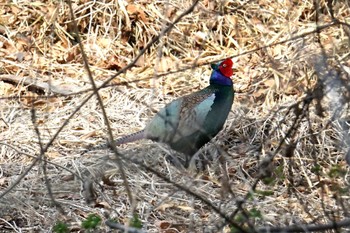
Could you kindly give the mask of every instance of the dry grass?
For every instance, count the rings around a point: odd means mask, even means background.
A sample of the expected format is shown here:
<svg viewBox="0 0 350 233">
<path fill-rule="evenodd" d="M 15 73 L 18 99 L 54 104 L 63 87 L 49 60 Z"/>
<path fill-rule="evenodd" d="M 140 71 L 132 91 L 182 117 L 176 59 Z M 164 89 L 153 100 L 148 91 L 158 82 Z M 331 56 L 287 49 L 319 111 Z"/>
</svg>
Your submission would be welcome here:
<svg viewBox="0 0 350 233">
<path fill-rule="evenodd" d="M 107 136 L 101 109 L 95 98 L 90 99 L 68 122 L 44 155 L 50 163 L 46 164 L 41 160 L 30 167 L 40 156 L 40 144 L 45 146 L 69 117 L 90 93 L 91 86 L 83 64 L 68 5 L 62 1 L 41 2 L 17 1 L 13 3 L 1 1 L 0 38 L 0 110 L 0 195 L 13 186 L 10 192 L 0 197 L 0 231 L 49 232 L 58 220 L 69 223 L 72 231 L 81 231 L 81 221 L 94 212 L 105 220 L 112 219 L 127 225 L 133 213 L 138 213 L 146 232 L 218 232 L 221 227 L 225 233 L 231 229 L 203 198 L 218 208 L 224 214 L 229 215 L 238 209 L 238 213 L 231 218 L 237 223 L 244 223 L 244 227 L 283 226 L 312 223 L 321 224 L 349 217 L 349 170 L 344 158 L 350 143 L 348 139 L 349 61 L 350 7 L 346 1 L 336 1 L 330 6 L 324 1 L 277 1 L 271 0 L 237 1 L 213 1 L 203 0 L 168 33 L 164 35 L 147 50 L 130 70 L 112 79 L 111 86 L 99 90 L 115 137 L 131 133 L 143 128 L 154 112 L 176 97 L 195 91 L 206 86 L 210 72 L 208 63 L 233 56 L 237 70 L 234 78 L 236 93 L 234 105 L 224 130 L 209 144 L 204 147 L 203 154 L 216 158 L 218 147 L 226 151 L 223 162 L 215 161 L 205 171 L 180 171 L 163 159 L 169 151 L 164 145 L 143 141 L 118 147 L 121 154 L 137 161 L 122 164 L 134 201 L 129 200 L 120 171 L 110 150 L 94 151 L 81 155 L 86 148 L 104 143 Z M 73 7 L 84 47 L 94 79 L 100 84 L 131 62 L 144 47 L 191 5 L 191 1 L 145 1 L 73 1 Z M 48 97 L 40 87 L 44 82 L 73 94 L 68 96 L 54 95 Z M 82 180 L 92 180 L 95 194 L 82 189 Z M 47 186 L 51 186 L 53 197 L 63 207 L 64 215 L 52 203 Z M 5 74 L 32 79 L 28 83 L 4 78 Z M 100 232 L 109 231 L 104 222 L 100 227 Z M 26 175 L 14 186 L 22 174 Z M 85 203 L 89 196 L 93 203 Z M 315 30 L 317 25 L 321 27 L 319 33 Z M 190 195 L 189 190 L 201 196 Z M 187 191 L 173 183 L 186 187 Z M 144 167 L 155 169 L 156 173 Z M 39 141 L 36 127 L 40 133 Z"/>
</svg>

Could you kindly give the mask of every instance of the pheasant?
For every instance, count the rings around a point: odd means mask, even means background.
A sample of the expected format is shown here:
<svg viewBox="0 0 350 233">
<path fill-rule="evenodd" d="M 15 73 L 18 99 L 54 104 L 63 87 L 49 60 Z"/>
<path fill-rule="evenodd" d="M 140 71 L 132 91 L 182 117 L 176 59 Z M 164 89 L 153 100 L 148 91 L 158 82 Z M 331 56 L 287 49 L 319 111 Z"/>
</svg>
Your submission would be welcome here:
<svg viewBox="0 0 350 233">
<path fill-rule="evenodd" d="M 231 59 L 226 59 L 220 63 L 211 65 L 213 70 L 210 79 L 210 85 L 207 87 L 194 93 L 181 97 L 168 104 L 157 113 L 149 122 L 143 130 L 137 132 L 123 137 L 116 140 L 116 146 L 126 143 L 132 142 L 141 139 L 149 139 L 153 141 L 160 142 L 167 144 L 174 150 L 182 153 L 186 155 L 185 167 L 187 167 L 193 155 L 203 146 L 219 133 L 223 126 L 231 109 L 234 97 L 233 83 L 231 77 L 233 74 L 233 63 Z"/>
</svg>

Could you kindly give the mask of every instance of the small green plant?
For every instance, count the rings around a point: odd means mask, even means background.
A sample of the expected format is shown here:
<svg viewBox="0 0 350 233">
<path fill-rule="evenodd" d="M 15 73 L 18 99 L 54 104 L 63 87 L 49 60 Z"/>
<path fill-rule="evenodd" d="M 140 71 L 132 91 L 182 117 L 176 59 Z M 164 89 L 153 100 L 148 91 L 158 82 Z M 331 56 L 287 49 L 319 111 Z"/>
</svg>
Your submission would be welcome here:
<svg viewBox="0 0 350 233">
<path fill-rule="evenodd" d="M 261 210 L 255 209 L 257 208 L 253 208 L 249 210 L 244 214 L 240 213 L 235 216 L 234 221 L 235 222 L 240 224 L 243 229 L 246 229 L 248 233 L 249 231 L 250 233 L 249 229 L 247 229 L 247 225 L 244 224 L 247 222 L 248 218 L 258 219 L 262 219 L 262 215 L 260 211 Z M 231 226 L 230 231 L 230 233 L 236 233 L 241 232 L 241 230 L 236 228 L 235 226 Z"/>
<path fill-rule="evenodd" d="M 235 222 L 242 223 L 246 221 L 246 217 L 242 214 L 240 213 L 236 215 L 234 219 Z"/>
<path fill-rule="evenodd" d="M 230 233 L 237 233 L 241 231 L 235 227 L 231 227 L 230 229 Z"/>
<path fill-rule="evenodd" d="M 311 168 L 311 171 L 314 173 L 319 174 L 322 170 L 321 166 L 318 164 L 315 165 L 315 166 Z"/>
<path fill-rule="evenodd" d="M 100 223 L 101 221 L 101 217 L 95 214 L 90 214 L 87 218 L 87 219 L 82 222 L 82 227 L 87 230 L 91 230 L 96 228 Z"/>
<path fill-rule="evenodd" d="M 285 165 L 281 164 L 275 169 L 276 178 L 277 176 L 279 180 L 283 180 L 285 179 L 284 170 L 284 166 Z"/>
<path fill-rule="evenodd" d="M 59 221 L 54 225 L 53 230 L 53 232 L 56 233 L 68 233 L 69 231 L 68 225 L 66 223 Z"/>
<path fill-rule="evenodd" d="M 266 185 L 273 186 L 276 182 L 276 178 L 274 177 L 264 177 L 262 180 L 262 182 Z"/>
<path fill-rule="evenodd" d="M 260 219 L 262 218 L 262 214 L 261 214 L 260 210 L 256 209 L 257 208 L 252 208 L 249 212 L 249 216 L 253 218 L 257 218 Z"/>
<path fill-rule="evenodd" d="M 342 166 L 336 165 L 334 167 L 333 165 L 328 174 L 331 178 L 337 178 L 342 177 L 346 174 L 346 170 L 341 167 Z"/>
<path fill-rule="evenodd" d="M 249 212 L 249 216 L 253 218 L 257 218 L 262 219 L 262 216 L 261 211 L 255 208 L 251 209 Z"/>
<path fill-rule="evenodd" d="M 246 221 L 246 217 L 242 214 L 240 213 L 236 215 L 234 219 L 234 222 L 239 223 L 240 223 L 240 225 Z M 230 233 L 236 233 L 240 232 L 240 229 L 236 228 L 235 226 L 231 226 L 230 229 Z"/>
<path fill-rule="evenodd" d="M 142 224 L 141 219 L 140 221 L 138 214 L 137 216 L 136 212 L 130 220 L 129 225 L 132 227 L 136 228 L 141 229 L 143 225 Z"/>
</svg>

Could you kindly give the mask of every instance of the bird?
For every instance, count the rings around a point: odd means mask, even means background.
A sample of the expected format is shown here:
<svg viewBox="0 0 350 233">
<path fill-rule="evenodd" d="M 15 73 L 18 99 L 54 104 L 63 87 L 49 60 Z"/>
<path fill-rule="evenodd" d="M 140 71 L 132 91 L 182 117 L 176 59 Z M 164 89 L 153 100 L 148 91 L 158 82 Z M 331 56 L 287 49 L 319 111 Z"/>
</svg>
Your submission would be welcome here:
<svg viewBox="0 0 350 233">
<path fill-rule="evenodd" d="M 149 139 L 153 141 L 167 144 L 174 150 L 185 155 L 185 167 L 188 167 L 191 158 L 207 143 L 221 131 L 232 107 L 234 96 L 234 91 L 232 78 L 233 72 L 233 63 L 232 59 L 228 58 L 218 63 L 211 64 L 212 71 L 209 82 L 209 86 L 201 90 L 174 100 L 161 109 L 146 125 L 143 130 L 121 137 L 114 142 L 116 146 L 142 139 Z"/>
</svg>

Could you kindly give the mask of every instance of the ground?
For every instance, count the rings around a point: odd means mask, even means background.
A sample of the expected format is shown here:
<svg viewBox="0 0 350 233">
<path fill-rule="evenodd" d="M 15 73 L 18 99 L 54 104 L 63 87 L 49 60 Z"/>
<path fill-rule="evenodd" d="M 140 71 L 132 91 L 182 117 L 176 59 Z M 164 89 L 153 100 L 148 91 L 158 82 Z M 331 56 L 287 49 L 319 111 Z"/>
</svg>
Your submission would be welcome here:
<svg viewBox="0 0 350 233">
<path fill-rule="evenodd" d="M 312 224 L 327 230 L 327 223 L 334 222 L 345 225 L 341 230 L 348 231 L 349 183 L 349 168 L 347 163 L 349 120 L 348 108 L 350 64 L 349 60 L 350 8 L 347 1 L 275 1 L 271 0 L 235 1 L 83 1 L 47 1 L 2 1 L 0 5 L 0 96 L 0 232 L 58 232 L 55 227 L 61 221 L 72 232 L 84 231 L 83 223 L 93 213 L 102 220 L 94 231 L 107 232 L 112 228 L 107 219 L 128 226 L 133 218 L 140 221 L 144 232 L 237 232 L 254 228 L 257 232 L 268 232 L 268 228 L 281 228 Z M 95 149 L 109 138 L 108 131 L 115 138 L 141 130 L 157 110 L 172 100 L 207 86 L 211 63 L 230 57 L 234 62 L 235 73 L 233 77 L 235 92 L 234 105 L 223 130 L 201 150 L 201 154 L 214 160 L 204 169 L 178 169 L 165 159 L 166 155 L 173 152 L 165 145 L 144 140 L 118 147 L 118 154 L 107 148 Z M 98 87 L 103 106 L 98 102 L 90 77 Z M 107 129 L 103 108 L 112 131 Z M 74 19 L 70 12 L 70 5 L 74 14 Z"/>
</svg>

